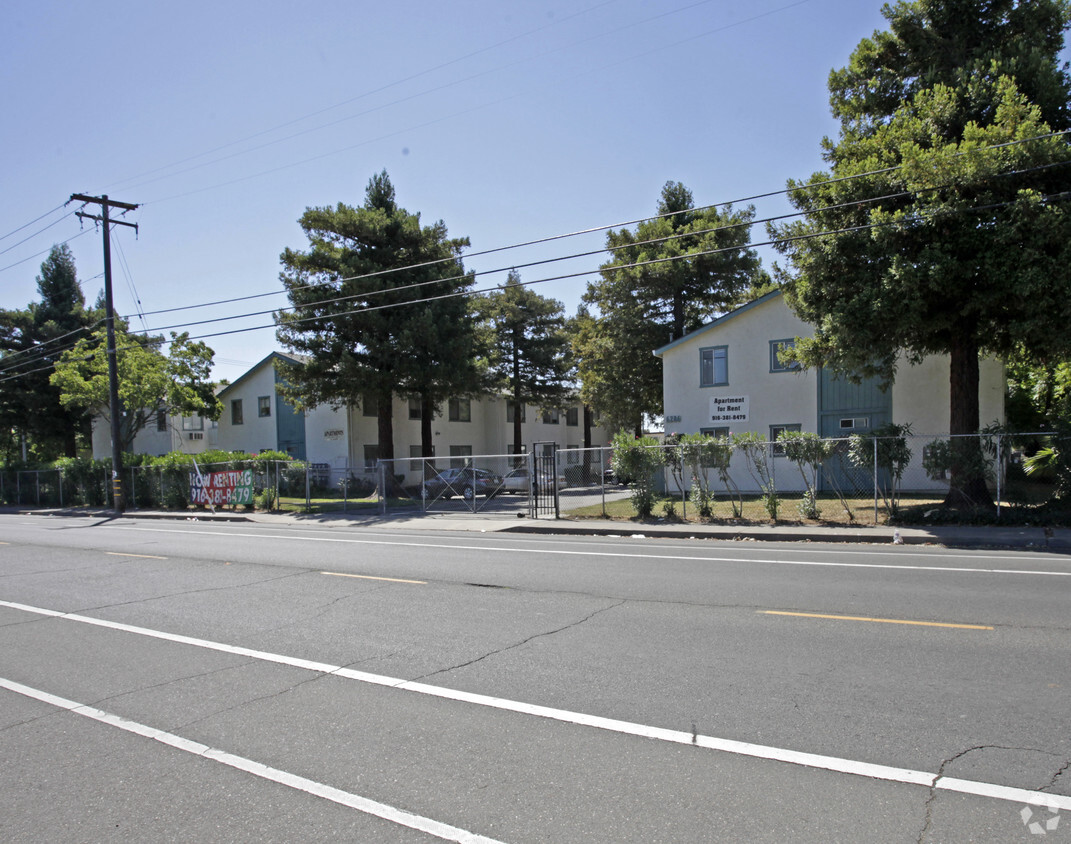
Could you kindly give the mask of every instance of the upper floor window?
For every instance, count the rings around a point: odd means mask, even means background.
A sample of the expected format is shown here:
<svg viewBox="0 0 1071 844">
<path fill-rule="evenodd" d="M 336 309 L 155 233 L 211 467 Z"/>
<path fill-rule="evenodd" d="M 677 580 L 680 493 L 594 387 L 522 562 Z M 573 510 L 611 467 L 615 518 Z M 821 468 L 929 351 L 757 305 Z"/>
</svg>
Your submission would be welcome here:
<svg viewBox="0 0 1071 844">
<path fill-rule="evenodd" d="M 510 400 L 506 402 L 506 408 L 507 422 L 513 423 L 517 414 L 517 405 L 514 401 Z M 520 420 L 523 424 L 525 421 L 525 406 L 522 402 L 519 407 Z"/>
<path fill-rule="evenodd" d="M 410 397 L 408 400 L 408 418 L 411 420 L 420 420 L 422 416 L 421 399 L 417 397 Z"/>
<path fill-rule="evenodd" d="M 243 410 L 243 399 L 236 399 L 231 401 L 231 421 L 232 425 L 240 425 L 244 423 Z"/>
<path fill-rule="evenodd" d="M 471 403 L 470 399 L 453 398 L 449 400 L 449 421 L 471 422 Z"/>
<path fill-rule="evenodd" d="M 728 377 L 727 346 L 718 346 L 700 350 L 700 387 L 728 385 Z"/>
<path fill-rule="evenodd" d="M 542 414 L 542 422 L 545 424 L 552 424 L 556 425 L 559 424 L 560 416 L 559 410 L 555 409 L 551 409 L 549 410 L 544 410 Z"/>
<path fill-rule="evenodd" d="M 370 417 L 374 417 L 378 416 L 378 402 L 375 396 L 365 395 L 362 399 L 361 403 L 363 416 Z"/>
<path fill-rule="evenodd" d="M 270 396 L 262 396 L 258 398 L 258 417 L 271 417 L 271 401 Z"/>
<path fill-rule="evenodd" d="M 159 432 L 165 432 L 168 430 L 167 417 L 167 412 L 163 409 L 158 409 L 156 415 L 156 430 Z"/>
<path fill-rule="evenodd" d="M 578 426 L 579 418 L 579 408 L 574 406 L 567 409 L 566 414 L 566 426 Z"/>
<path fill-rule="evenodd" d="M 790 361 L 786 362 L 781 360 L 781 352 L 787 349 L 793 349 L 795 346 L 795 339 L 770 340 L 770 372 L 777 372 L 798 371 L 801 367 L 798 361 Z"/>
</svg>

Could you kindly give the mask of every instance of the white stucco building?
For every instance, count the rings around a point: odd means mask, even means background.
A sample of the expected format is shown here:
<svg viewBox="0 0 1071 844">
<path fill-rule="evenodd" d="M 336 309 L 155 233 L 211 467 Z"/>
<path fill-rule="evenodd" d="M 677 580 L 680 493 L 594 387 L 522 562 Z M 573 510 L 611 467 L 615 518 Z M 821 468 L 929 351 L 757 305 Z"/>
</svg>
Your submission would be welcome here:
<svg viewBox="0 0 1071 844">
<path fill-rule="evenodd" d="M 784 430 L 810 431 L 829 438 L 870 431 L 890 422 L 910 424 L 915 435 L 946 435 L 949 429 L 949 358 L 942 355 L 930 356 L 917 366 L 901 360 L 893 385 L 883 392 L 874 379 L 857 385 L 821 370 L 802 371 L 778 360 L 778 347 L 811 334 L 811 327 L 793 314 L 780 291 L 774 291 L 725 315 L 654 352 L 663 362 L 665 432 L 720 434 L 754 431 L 772 442 Z M 980 360 L 979 404 L 981 425 L 1004 420 L 1005 377 L 1002 362 L 992 359 Z M 921 448 L 916 448 L 914 461 L 921 461 Z"/>
</svg>

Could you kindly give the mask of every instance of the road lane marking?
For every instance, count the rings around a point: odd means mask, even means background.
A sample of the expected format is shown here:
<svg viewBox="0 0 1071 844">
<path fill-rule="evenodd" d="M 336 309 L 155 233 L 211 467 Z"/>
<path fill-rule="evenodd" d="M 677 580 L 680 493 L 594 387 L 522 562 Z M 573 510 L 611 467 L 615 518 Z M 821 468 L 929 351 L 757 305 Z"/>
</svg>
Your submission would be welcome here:
<svg viewBox="0 0 1071 844">
<path fill-rule="evenodd" d="M 395 578 L 353 574 L 323 571 L 320 571 L 322 575 L 372 580 L 421 585 L 427 585 L 427 581 L 415 580 L 411 580 Z"/>
<path fill-rule="evenodd" d="M 1059 808 L 1071 810 L 1071 797 L 987 783 L 945 777 L 939 774 L 804 752 L 673 730 L 420 683 L 313 661 L 99 619 L 0 600 L 0 606 L 55 618 L 62 619 L 303 669 L 403 691 L 604 730 L 610 732 L 678 744 L 692 745 L 732 754 L 947 791 L 984 796 L 1023 804 L 1041 798 L 1054 800 Z"/>
<path fill-rule="evenodd" d="M 106 551 L 105 554 L 115 556 L 149 559 L 164 560 L 168 559 L 167 557 L 161 556 L 139 554 L 116 552 Z"/>
<path fill-rule="evenodd" d="M 0 678 L 0 687 L 16 693 L 183 751 L 356 810 L 449 841 L 477 844 L 501 844 L 501 842 L 376 801 L 218 749 L 190 740 L 169 732 L 138 723 L 117 715 L 44 692 L 4 678 Z"/>
<path fill-rule="evenodd" d="M 308 543 L 313 542 L 344 544 L 386 546 L 400 548 L 428 548 L 438 550 L 505 552 L 516 554 L 548 555 L 714 563 L 712 562 L 793 566 L 913 571 L 968 574 L 987 574 L 1071 577 L 1071 571 L 1022 570 L 973 567 L 933 566 L 791 560 L 761 558 L 682 555 L 565 550 L 554 548 L 522 548 L 487 545 L 460 545 L 425 542 L 394 542 L 354 538 L 271 535 L 219 531 L 133 527 L 124 525 L 113 528 L 125 531 L 165 533 L 183 535 L 195 534 L 216 537 L 222 536 Z"/>
<path fill-rule="evenodd" d="M 976 625 L 956 623 L 936 622 L 851 616 L 827 614 L 822 614 L 767 610 L 769 611 L 757 611 L 761 614 L 821 619 L 855 621 L 894 624 L 976 630 L 995 630 L 993 626 Z"/>
</svg>

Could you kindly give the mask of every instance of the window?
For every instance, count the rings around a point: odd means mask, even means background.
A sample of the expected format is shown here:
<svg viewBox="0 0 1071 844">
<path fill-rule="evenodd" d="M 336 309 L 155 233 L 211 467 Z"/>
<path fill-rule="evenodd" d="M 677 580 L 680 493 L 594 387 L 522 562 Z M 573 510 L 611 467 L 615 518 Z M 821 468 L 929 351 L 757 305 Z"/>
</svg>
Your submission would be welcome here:
<svg viewBox="0 0 1071 844">
<path fill-rule="evenodd" d="M 419 420 L 422 418 L 421 399 L 412 397 L 408 399 L 408 418 L 411 420 Z"/>
<path fill-rule="evenodd" d="M 575 407 L 569 407 L 566 412 L 566 426 L 578 426 L 579 416 L 579 408 Z"/>
<path fill-rule="evenodd" d="M 368 417 L 378 417 L 378 402 L 376 398 L 377 397 L 365 395 L 362 399 L 361 403 L 363 416 Z"/>
<path fill-rule="evenodd" d="M 508 446 L 507 454 L 511 455 L 516 454 L 527 454 L 527 444 L 522 444 L 519 451 L 515 450 L 515 444 L 511 443 Z"/>
<path fill-rule="evenodd" d="M 166 432 L 168 428 L 167 423 L 167 414 L 165 409 L 158 409 L 156 415 L 156 430 L 159 432 Z"/>
<path fill-rule="evenodd" d="M 472 454 L 472 445 L 451 445 L 449 448 L 451 458 L 469 458 Z M 471 460 L 463 459 L 451 459 L 450 464 L 451 468 L 463 468 L 471 463 Z"/>
<path fill-rule="evenodd" d="M 514 422 L 517 411 L 517 404 L 512 401 L 507 401 L 506 407 L 507 415 L 507 422 L 512 423 Z M 525 405 L 522 403 L 519 410 L 520 416 L 520 420 L 523 424 L 526 421 L 525 416 Z"/>
<path fill-rule="evenodd" d="M 262 418 L 271 416 L 271 396 L 262 396 L 258 398 L 258 416 Z"/>
<path fill-rule="evenodd" d="M 777 439 L 782 432 L 789 431 L 801 431 L 801 424 L 787 424 L 785 425 L 771 425 L 769 441 L 774 444 L 773 449 L 773 456 L 784 456 L 784 450 L 783 446 L 777 443 Z"/>
<path fill-rule="evenodd" d="M 184 416 L 182 419 L 182 431 L 202 431 L 204 427 L 204 421 L 202 417 L 198 415 L 193 416 Z"/>
<path fill-rule="evenodd" d="M 700 428 L 700 434 L 716 438 L 727 437 L 730 435 L 730 431 L 729 427 L 725 426 L 726 427 Z"/>
<path fill-rule="evenodd" d="M 462 399 L 457 398 L 449 400 L 449 421 L 471 422 L 471 403 L 469 399 Z"/>
<path fill-rule="evenodd" d="M 770 372 L 782 372 L 799 371 L 801 367 L 798 361 L 786 362 L 780 361 L 780 353 L 786 349 L 793 349 L 795 346 L 795 339 L 770 340 Z"/>
<path fill-rule="evenodd" d="M 434 470 L 434 460 L 423 457 L 421 445 L 409 445 L 410 466 L 408 470 L 416 472 L 421 471 L 422 467 L 427 465 L 429 470 Z"/>
<path fill-rule="evenodd" d="M 727 346 L 720 346 L 700 350 L 700 363 L 701 367 L 700 378 L 700 387 L 728 385 Z"/>
<path fill-rule="evenodd" d="M 580 454 L 579 445 L 571 443 L 566 446 L 566 463 L 569 465 L 575 465 L 579 463 Z"/>
<path fill-rule="evenodd" d="M 378 444 L 372 445 L 365 444 L 363 448 L 364 464 L 365 468 L 374 468 L 379 458 L 379 449 Z"/>
<path fill-rule="evenodd" d="M 553 424 L 555 425 L 559 424 L 560 416 L 559 410 L 555 409 L 544 410 L 542 414 L 542 422 L 545 424 Z"/>
<path fill-rule="evenodd" d="M 244 424 L 242 399 L 236 399 L 231 401 L 231 421 L 232 425 L 240 425 Z"/>
</svg>

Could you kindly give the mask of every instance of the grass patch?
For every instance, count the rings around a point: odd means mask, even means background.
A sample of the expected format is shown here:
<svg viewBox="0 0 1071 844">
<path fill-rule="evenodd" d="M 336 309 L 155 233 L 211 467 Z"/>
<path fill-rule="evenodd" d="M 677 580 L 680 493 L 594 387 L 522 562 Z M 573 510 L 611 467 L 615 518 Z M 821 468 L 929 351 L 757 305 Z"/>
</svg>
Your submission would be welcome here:
<svg viewBox="0 0 1071 844">
<path fill-rule="evenodd" d="M 346 501 L 340 498 L 314 497 L 310 499 L 310 506 L 307 510 L 305 499 L 296 497 L 281 497 L 275 508 L 277 512 L 310 513 L 351 512 L 366 512 L 380 509 L 381 502 L 375 498 L 350 499 Z M 387 510 L 391 511 L 407 508 L 419 508 L 420 502 L 407 498 L 392 498 L 387 500 Z"/>
</svg>

